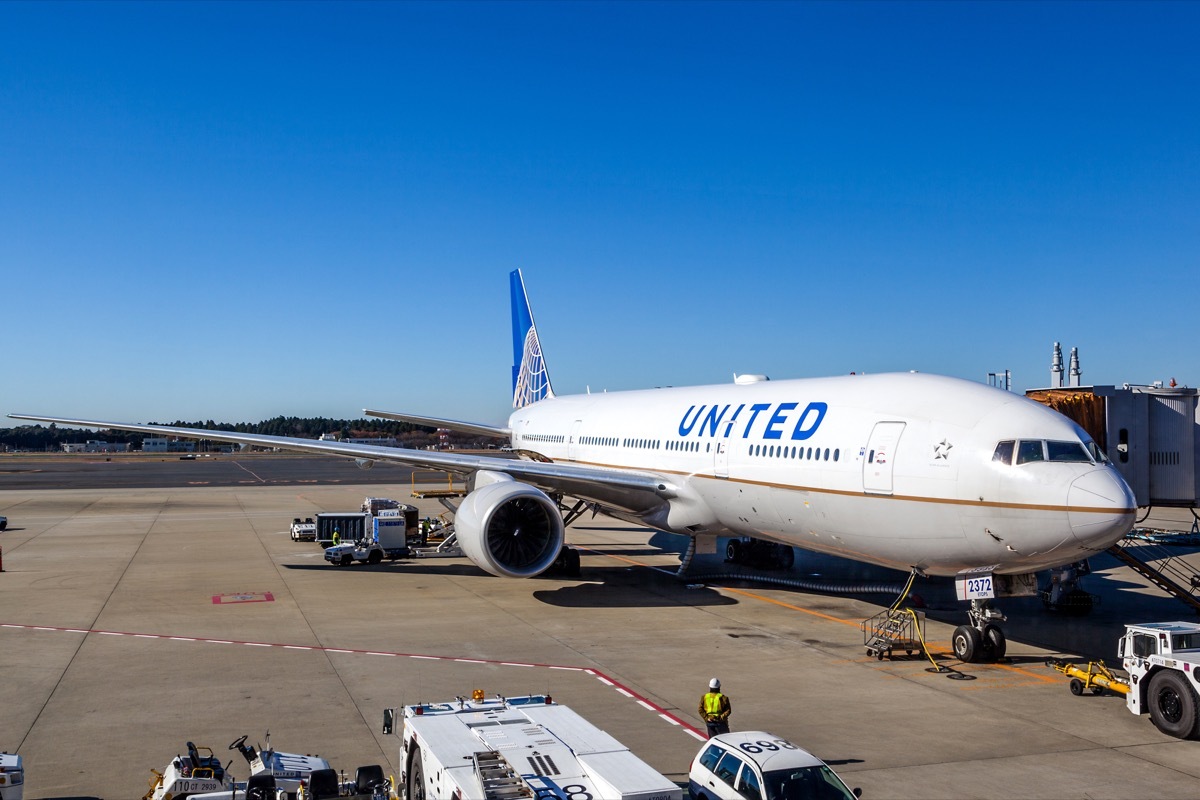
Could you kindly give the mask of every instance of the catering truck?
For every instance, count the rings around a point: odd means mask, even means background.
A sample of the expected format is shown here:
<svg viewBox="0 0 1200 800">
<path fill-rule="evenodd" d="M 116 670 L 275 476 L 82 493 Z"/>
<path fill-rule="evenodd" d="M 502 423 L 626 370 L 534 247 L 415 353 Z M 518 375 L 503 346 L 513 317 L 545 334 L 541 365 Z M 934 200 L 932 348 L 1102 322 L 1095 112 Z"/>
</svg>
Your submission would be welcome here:
<svg viewBox="0 0 1200 800">
<path fill-rule="evenodd" d="M 325 561 L 338 566 L 348 566 L 355 562 L 371 564 L 378 564 L 385 558 L 392 560 L 408 555 L 409 551 L 408 527 L 404 515 L 372 518 L 370 535 L 351 542 L 344 541 L 326 548 L 324 555 Z"/>
<path fill-rule="evenodd" d="M 402 707 L 400 796 L 405 800 L 428 800 L 432 798 L 562 800 L 682 800 L 682 789 L 644 762 L 613 738 L 568 708 L 543 695 L 485 698 L 482 690 L 475 690 L 470 698 Z M 384 732 L 389 732 L 396 713 L 391 709 L 385 711 Z"/>
</svg>

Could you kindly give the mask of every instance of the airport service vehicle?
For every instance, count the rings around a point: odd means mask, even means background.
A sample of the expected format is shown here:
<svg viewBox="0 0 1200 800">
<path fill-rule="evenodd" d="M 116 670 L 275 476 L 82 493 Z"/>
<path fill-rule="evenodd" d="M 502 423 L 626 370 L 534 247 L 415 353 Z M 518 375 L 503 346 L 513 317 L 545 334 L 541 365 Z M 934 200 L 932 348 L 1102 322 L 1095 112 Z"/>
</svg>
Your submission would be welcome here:
<svg viewBox="0 0 1200 800">
<path fill-rule="evenodd" d="M 963 660 L 979 661 L 1004 649 L 997 598 L 1037 592 L 1036 572 L 1086 559 L 1118 542 L 1132 526 L 1137 503 L 1131 490 L 1096 442 L 1077 424 L 1033 400 L 982 383 L 915 372 L 773 381 L 762 375 L 739 375 L 730 384 L 562 395 L 554 393 L 521 273 L 510 273 L 514 349 L 512 412 L 504 426 L 366 409 L 368 415 L 503 439 L 520 457 L 433 451 L 197 429 L 18 414 L 12 418 L 232 442 L 347 456 L 366 469 L 379 459 L 466 476 L 468 491 L 454 518 L 458 545 L 471 561 L 494 576 L 526 578 L 542 574 L 559 558 L 567 524 L 586 511 L 705 541 L 687 551 L 679 574 L 684 577 L 696 551 L 710 551 L 711 537 L 749 537 L 928 576 L 947 576 L 969 581 L 969 633 L 961 636 Z M 746 338 L 752 336 L 752 314 L 742 316 Z M 350 541 L 363 534 L 341 532 Z"/>
<path fill-rule="evenodd" d="M 1200 623 L 1177 621 L 1157 623 L 1127 624 L 1125 633 L 1118 643 L 1118 654 L 1129 677 L 1125 679 L 1115 675 L 1100 662 L 1090 663 L 1086 670 L 1069 663 L 1051 659 L 1050 665 L 1072 677 L 1070 688 L 1073 694 L 1082 695 L 1087 690 L 1100 695 L 1106 690 L 1124 694 L 1128 710 L 1135 715 L 1149 713 L 1152 723 L 1163 733 L 1178 738 L 1194 738 L 1200 736 Z"/>
<path fill-rule="evenodd" d="M 682 800 L 682 790 L 610 736 L 567 707 L 541 695 L 485 699 L 482 690 L 475 690 L 470 698 L 458 698 L 449 702 L 404 706 L 399 761 L 402 766 L 400 784 L 402 800 L 492 800 L 500 798 L 539 800 Z M 385 711 L 384 732 L 389 734 L 393 711 Z"/>
<path fill-rule="evenodd" d="M 337 797 L 339 791 L 336 773 L 325 759 L 318 756 L 279 752 L 271 748 L 269 731 L 267 748 L 257 748 L 246 744 L 247 736 L 243 735 L 229 745 L 228 750 L 238 750 L 248 763 L 250 771 L 249 780 L 238 784 L 209 748 L 187 742 L 187 756 L 177 755 L 162 772 L 153 769 L 149 789 L 143 800 L 249 800 L 294 800 L 303 787 L 308 787 L 315 780 L 324 787 L 333 786 L 331 797 Z"/>
<path fill-rule="evenodd" d="M 294 518 L 290 528 L 290 536 L 293 541 L 316 541 L 316 525 L 312 517 L 307 517 L 302 522 L 300 518 Z"/>
<path fill-rule="evenodd" d="M 796 798 L 819 798 L 823 800 L 853 800 L 861 795 L 861 789 L 849 789 L 839 776 L 820 759 L 788 741 L 764 731 L 745 731 L 717 735 L 708 741 L 693 760 L 689 774 L 689 795 L 692 800 L 745 800 L 750 797 L 759 800 L 792 800 Z"/>
<path fill-rule="evenodd" d="M 356 561 L 360 563 L 379 564 L 385 557 L 392 560 L 408 555 L 409 529 L 405 516 L 399 509 L 391 512 L 385 511 L 379 516 L 372 519 L 371 537 L 339 544 L 326 548 L 324 555 L 325 560 L 338 566 L 347 566 Z M 417 510 L 412 508 L 411 518 L 415 519 Z"/>
<path fill-rule="evenodd" d="M 153 769 L 149 789 L 141 800 L 181 800 L 203 794 L 232 788 L 233 784 L 219 758 L 215 756 L 210 748 L 197 746 L 189 741 L 187 745 L 187 756 L 176 755 L 161 772 Z"/>
<path fill-rule="evenodd" d="M 7 753 L 0 753 L 0 800 L 22 800 L 24 787 L 24 769 L 21 755 Z"/>
<path fill-rule="evenodd" d="M 396 510 L 406 508 L 405 505 L 391 498 L 373 497 L 364 497 L 361 507 L 361 512 L 377 515 L 382 511 L 387 510 Z"/>
<path fill-rule="evenodd" d="M 314 541 L 323 548 L 346 542 L 352 542 L 368 537 L 371 530 L 372 515 L 364 512 L 323 512 L 316 515 L 316 535 Z"/>
</svg>

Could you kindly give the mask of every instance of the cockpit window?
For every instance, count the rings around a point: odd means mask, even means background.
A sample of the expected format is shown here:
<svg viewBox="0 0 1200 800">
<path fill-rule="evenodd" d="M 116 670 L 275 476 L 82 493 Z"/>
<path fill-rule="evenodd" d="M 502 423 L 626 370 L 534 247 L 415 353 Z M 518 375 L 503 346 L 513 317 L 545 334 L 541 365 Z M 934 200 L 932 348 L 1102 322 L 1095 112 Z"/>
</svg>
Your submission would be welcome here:
<svg viewBox="0 0 1200 800">
<path fill-rule="evenodd" d="M 1046 445 L 1048 460 L 1054 462 L 1074 462 L 1091 463 L 1091 457 L 1081 442 L 1063 441 L 1048 441 Z"/>
<path fill-rule="evenodd" d="M 1042 441 L 1031 441 L 1021 440 L 1018 445 L 1017 458 L 1017 465 L 1033 462 L 1045 460 Z"/>
<path fill-rule="evenodd" d="M 1092 458 L 1095 462 L 1101 464 L 1108 463 L 1109 460 L 1103 450 L 1092 440 L 1088 440 L 1084 444 Z"/>
<path fill-rule="evenodd" d="M 1010 440 L 999 442 L 994 452 L 992 461 L 1007 465 L 1011 465 L 1016 441 Z"/>
</svg>

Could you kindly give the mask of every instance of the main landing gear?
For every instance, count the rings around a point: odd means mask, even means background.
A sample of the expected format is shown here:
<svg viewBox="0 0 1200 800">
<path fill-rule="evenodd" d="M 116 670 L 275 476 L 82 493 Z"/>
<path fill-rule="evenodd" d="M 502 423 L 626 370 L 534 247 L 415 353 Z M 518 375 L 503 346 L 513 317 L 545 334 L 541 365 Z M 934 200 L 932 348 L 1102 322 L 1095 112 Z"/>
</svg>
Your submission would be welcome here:
<svg viewBox="0 0 1200 800">
<path fill-rule="evenodd" d="M 1006 616 L 992 606 L 990 600 L 971 599 L 968 614 L 971 624 L 958 626 L 952 635 L 952 645 L 955 657 L 965 663 L 976 663 L 986 661 L 997 661 L 1006 654 L 1006 638 L 997 623 L 1006 621 Z"/>
<path fill-rule="evenodd" d="M 726 561 L 730 563 L 741 564 L 769 569 L 790 569 L 794 563 L 794 551 L 790 546 L 749 537 L 731 538 L 726 547 Z"/>
</svg>

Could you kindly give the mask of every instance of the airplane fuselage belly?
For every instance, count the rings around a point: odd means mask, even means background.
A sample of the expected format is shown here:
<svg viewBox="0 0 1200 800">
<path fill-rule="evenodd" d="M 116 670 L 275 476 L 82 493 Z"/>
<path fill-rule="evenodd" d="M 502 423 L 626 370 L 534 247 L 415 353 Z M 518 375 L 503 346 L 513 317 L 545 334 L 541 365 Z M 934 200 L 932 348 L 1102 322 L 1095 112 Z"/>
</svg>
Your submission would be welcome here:
<svg viewBox="0 0 1200 800">
<path fill-rule="evenodd" d="M 1079 559 L 1118 540 L 1132 517 L 1132 497 L 1111 466 L 1083 459 L 1072 463 L 1000 464 L 993 457 L 1000 441 L 1080 441 L 1085 434 L 1064 417 L 1017 395 L 957 379 L 911 373 L 613 393 L 556 398 L 521 409 L 510 418 L 514 447 L 554 461 L 653 474 L 662 478 L 664 503 L 637 518 L 657 528 L 691 534 L 728 531 L 905 570 L 915 566 L 932 575 L 986 567 L 999 572 L 1026 572 Z M 1106 482 L 1096 491 L 1075 491 L 1087 474 L 1100 472 Z"/>
</svg>

